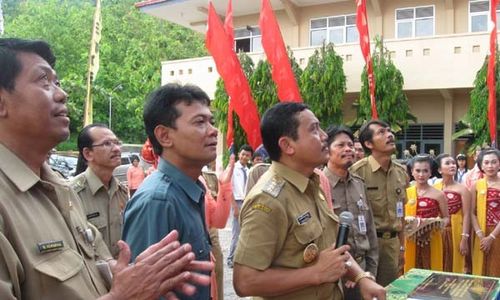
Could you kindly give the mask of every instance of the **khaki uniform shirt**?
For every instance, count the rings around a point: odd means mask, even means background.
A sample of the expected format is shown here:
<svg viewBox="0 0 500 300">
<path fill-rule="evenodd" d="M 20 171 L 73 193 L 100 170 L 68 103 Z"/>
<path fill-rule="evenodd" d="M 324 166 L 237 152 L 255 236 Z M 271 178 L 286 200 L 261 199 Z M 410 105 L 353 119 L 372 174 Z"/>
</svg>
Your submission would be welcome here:
<svg viewBox="0 0 500 300">
<path fill-rule="evenodd" d="M 321 251 L 335 243 L 338 226 L 338 218 L 328 208 L 323 194 L 320 190 L 318 175 L 314 174 L 310 179 L 280 163 L 274 161 L 269 170 L 264 174 L 245 199 L 240 215 L 241 230 L 235 256 L 235 262 L 258 270 L 265 270 L 269 268 L 288 268 L 293 269 L 308 267 L 303 258 L 305 247 L 314 242 Z M 263 299 L 342 299 L 339 287 L 331 282 L 317 286 L 313 286 L 284 295 Z"/>
<path fill-rule="evenodd" d="M 383 170 L 378 162 L 371 156 L 371 155 L 356 162 L 349 170 L 364 179 L 367 192 L 367 198 L 372 208 L 375 225 L 377 231 L 395 231 L 399 232 L 403 229 L 402 225 L 403 218 L 401 217 L 404 212 L 404 205 L 406 202 L 406 195 L 407 175 L 406 168 L 393 160 L 387 172 Z M 401 210 L 398 218 L 397 209 Z"/>
<path fill-rule="evenodd" d="M 89 166 L 85 172 L 81 173 L 71 181 L 72 188 L 77 192 L 88 221 L 98 228 L 102 235 L 106 244 L 114 257 L 118 257 L 119 249 L 116 243 L 121 239 L 123 220 L 123 213 L 128 197 L 127 188 L 120 183 L 115 177 L 112 177 L 109 189 L 106 189 L 102 182 L 92 170 Z"/>
<path fill-rule="evenodd" d="M 349 232 L 348 243 L 351 247 L 350 253 L 363 268 L 373 274 L 377 274 L 378 256 L 378 242 L 371 208 L 366 198 L 365 187 L 363 180 L 358 176 L 348 173 L 347 179 L 345 180 L 334 174 L 326 166 L 323 171 L 330 184 L 334 213 L 339 216 L 341 212 L 348 211 L 352 213 L 354 218 L 351 228 Z M 361 231 L 360 225 L 364 226 L 364 232 Z"/>
<path fill-rule="evenodd" d="M 263 174 L 269 169 L 270 165 L 271 164 L 265 163 L 259 163 L 250 168 L 248 175 L 248 179 L 246 187 L 246 194 L 247 196 L 250 191 L 255 185 Z"/>
<path fill-rule="evenodd" d="M 217 200 L 218 193 L 219 189 L 219 182 L 216 173 L 212 171 L 202 171 L 202 175 L 205 180 L 207 186 L 209 191 L 214 199 Z"/>
<path fill-rule="evenodd" d="M 92 225 L 88 224 L 75 194 L 68 185 L 57 176 L 47 164 L 43 165 L 40 178 L 28 168 L 25 163 L 0 143 L 0 300 L 16 299 L 31 300 L 76 299 L 94 299 L 106 293 L 107 289 L 96 267 L 96 260 L 112 258 L 99 232 Z"/>
</svg>

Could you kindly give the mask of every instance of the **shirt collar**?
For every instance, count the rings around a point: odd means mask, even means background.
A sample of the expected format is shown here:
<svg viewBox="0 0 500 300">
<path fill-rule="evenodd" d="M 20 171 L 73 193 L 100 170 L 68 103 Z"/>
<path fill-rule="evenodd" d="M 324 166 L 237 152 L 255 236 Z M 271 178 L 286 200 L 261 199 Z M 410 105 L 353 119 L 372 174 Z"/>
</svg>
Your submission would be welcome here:
<svg viewBox="0 0 500 300">
<path fill-rule="evenodd" d="M 370 155 L 368 158 L 368 161 L 371 167 L 372 171 L 373 172 L 374 172 L 378 171 L 381 167 L 379 163 L 373 158 L 374 157 Z"/>
<path fill-rule="evenodd" d="M 247 166 L 243 166 L 239 160 L 235 163 L 235 166 L 238 168 L 244 169 L 248 169 L 248 168 Z"/>
<path fill-rule="evenodd" d="M 85 176 L 87 180 L 89 187 L 93 196 L 94 195 L 102 188 L 106 189 L 102 181 L 95 173 L 91 168 L 92 167 L 88 167 L 85 171 Z M 114 194 L 118 188 L 118 184 L 117 179 L 113 176 L 111 179 L 109 187 L 107 190 L 110 196 Z"/>
<path fill-rule="evenodd" d="M 300 173 L 277 161 L 273 161 L 270 167 L 271 171 L 278 174 L 293 185 L 302 193 L 304 193 L 311 179 L 319 182 L 319 176 L 315 173 L 309 178 Z"/>
<path fill-rule="evenodd" d="M 0 168 L 5 174 L 21 192 L 26 192 L 41 180 L 60 185 L 64 183 L 63 179 L 58 178 L 45 161 L 43 164 L 41 170 L 41 178 L 36 174 L 17 156 L 6 147 L 0 143 Z"/>
<path fill-rule="evenodd" d="M 337 185 L 339 181 L 343 181 L 343 178 L 339 176 L 332 172 L 329 168 L 325 166 L 324 171 L 324 173 L 327 177 L 332 188 L 336 186 Z M 349 182 L 352 178 L 351 174 L 349 171 L 346 179 L 345 182 Z"/>
<path fill-rule="evenodd" d="M 189 177 L 175 166 L 166 160 L 162 158 L 160 158 L 158 169 L 161 172 L 165 174 L 172 179 L 172 181 L 182 189 L 190 199 L 197 203 L 199 203 L 205 191 L 202 184 L 199 180 L 195 181 Z"/>
</svg>

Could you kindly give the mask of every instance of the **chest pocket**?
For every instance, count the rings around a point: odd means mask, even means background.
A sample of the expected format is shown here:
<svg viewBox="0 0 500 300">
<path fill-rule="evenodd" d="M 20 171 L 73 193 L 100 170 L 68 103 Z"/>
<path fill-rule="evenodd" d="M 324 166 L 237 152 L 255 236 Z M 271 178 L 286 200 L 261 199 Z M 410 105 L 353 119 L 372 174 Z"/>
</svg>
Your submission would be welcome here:
<svg viewBox="0 0 500 300">
<path fill-rule="evenodd" d="M 40 262 L 35 265 L 35 270 L 52 278 L 56 279 L 61 282 L 65 281 L 74 276 L 82 270 L 83 266 L 83 260 L 81 256 L 75 251 L 69 248 L 62 250 L 64 251 L 48 254 L 46 254 L 47 258 L 45 258 Z"/>
<path fill-rule="evenodd" d="M 73 226 L 72 230 L 79 248 L 83 253 L 86 257 L 91 258 L 97 257 L 95 249 L 91 242 L 88 241 L 86 236 L 85 231 L 91 232 L 94 239 L 94 243 L 97 237 L 97 233 L 93 227 L 89 226 L 87 222 L 78 214 L 73 211 L 70 212 L 71 219 Z"/>
<path fill-rule="evenodd" d="M 293 233 L 296 239 L 299 244 L 305 246 L 315 241 L 322 233 L 322 227 L 318 220 L 312 219 L 306 223 L 301 225 L 297 225 L 294 230 Z"/>
<path fill-rule="evenodd" d="M 97 216 L 93 216 L 93 214 L 88 214 L 87 215 L 87 221 L 91 223 L 96 227 L 102 232 L 107 226 L 107 224 L 105 218 L 102 214 L 100 214 Z M 98 214 L 96 213 L 98 212 L 94 213 L 94 214 Z"/>
</svg>

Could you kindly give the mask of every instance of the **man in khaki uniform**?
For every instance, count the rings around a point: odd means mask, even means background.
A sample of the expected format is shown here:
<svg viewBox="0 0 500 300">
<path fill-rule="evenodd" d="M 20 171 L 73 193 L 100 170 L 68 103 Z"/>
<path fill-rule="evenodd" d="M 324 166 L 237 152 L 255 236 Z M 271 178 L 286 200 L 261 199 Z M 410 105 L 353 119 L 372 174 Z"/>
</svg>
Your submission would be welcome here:
<svg viewBox="0 0 500 300">
<path fill-rule="evenodd" d="M 0 40 L 0 142 L 0 300 L 95 299 L 150 299 L 165 295 L 177 287 L 189 294 L 194 294 L 193 286 L 187 286 L 186 282 L 208 284 L 208 277 L 190 273 L 194 255 L 189 245 L 178 246 L 178 233 L 173 232 L 159 243 L 144 251 L 134 265 L 129 265 L 130 255 L 129 247 L 123 242 L 118 243 L 121 250 L 118 261 L 113 261 L 99 231 L 86 221 L 82 208 L 74 191 L 52 171 L 45 161 L 49 150 L 69 137 L 69 120 L 66 107 L 67 95 L 60 87 L 57 76 L 54 70 L 55 58 L 46 42 L 9 38 Z M 114 276 L 110 290 L 105 278 L 107 266 L 111 267 Z M 195 262 L 196 269 L 212 268 L 210 264 Z"/>
<path fill-rule="evenodd" d="M 79 160 L 84 160 L 88 166 L 86 170 L 72 179 L 71 184 L 72 187 L 78 195 L 85 212 L 87 220 L 97 227 L 103 236 L 105 242 L 114 258 L 118 256 L 119 250 L 117 243 L 121 237 L 122 226 L 123 220 L 122 213 L 128 199 L 128 192 L 126 187 L 120 183 L 118 179 L 113 176 L 113 170 L 121 164 L 121 141 L 119 141 L 114 133 L 103 124 L 92 124 L 83 128 L 78 137 Z"/>
<path fill-rule="evenodd" d="M 331 188 L 331 192 L 334 211 L 337 216 L 344 211 L 348 211 L 352 213 L 354 218 L 349 234 L 348 243 L 351 247 L 350 253 L 354 258 L 361 268 L 373 274 L 377 274 L 378 256 L 378 245 L 372 211 L 370 206 L 366 199 L 365 186 L 363 180 L 356 175 L 350 173 L 348 170 L 355 160 L 356 152 L 353 142 L 354 138 L 351 131 L 345 127 L 339 127 L 333 126 L 327 129 L 328 138 L 327 140 L 330 156 L 327 165 L 322 171 L 328 179 Z M 344 282 L 344 298 L 352 300 L 361 299 L 359 288 L 350 288 L 351 282 Z"/>
<path fill-rule="evenodd" d="M 258 163 L 250 168 L 248 175 L 248 179 L 246 187 L 246 194 L 247 196 L 250 191 L 255 185 L 263 174 L 269 169 L 270 165 L 269 163 Z"/>
<path fill-rule="evenodd" d="M 313 172 L 316 167 L 327 162 L 328 156 L 325 132 L 320 128 L 318 118 L 302 103 L 280 103 L 268 110 L 264 115 L 261 122 L 261 131 L 264 145 L 272 161 L 270 168 L 261 178 L 247 196 L 240 215 L 241 233 L 235 256 L 234 274 L 233 281 L 236 293 L 241 296 L 258 296 L 264 299 L 342 299 L 340 287 L 336 282 L 344 276 L 360 284 L 364 297 L 371 298 L 385 299 L 385 290 L 374 282 L 360 268 L 348 253 L 349 247 L 345 245 L 334 249 L 338 224 L 338 219 L 327 206 L 324 196 L 320 189 L 318 175 Z"/>
<path fill-rule="evenodd" d="M 366 152 L 371 154 L 357 162 L 351 167 L 350 171 L 364 179 L 367 192 L 367 198 L 372 208 L 377 233 L 379 249 L 379 258 L 377 278 L 377 282 L 383 286 L 386 286 L 397 278 L 404 264 L 404 234 L 403 230 L 405 195 L 406 186 L 408 181 L 405 167 L 391 160 L 391 156 L 395 150 L 395 140 L 388 124 L 379 120 L 372 120 L 361 127 L 359 139 Z"/>
</svg>

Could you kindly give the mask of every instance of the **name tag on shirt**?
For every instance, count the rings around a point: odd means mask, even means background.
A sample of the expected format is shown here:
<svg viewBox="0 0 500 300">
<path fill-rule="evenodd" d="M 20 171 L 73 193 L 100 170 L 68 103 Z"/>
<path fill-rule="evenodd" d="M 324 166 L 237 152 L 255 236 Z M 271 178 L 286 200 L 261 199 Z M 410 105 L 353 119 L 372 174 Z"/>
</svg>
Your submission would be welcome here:
<svg viewBox="0 0 500 300">
<path fill-rule="evenodd" d="M 363 215 L 358 215 L 358 222 L 359 232 L 362 234 L 366 234 L 367 230 L 367 228 L 365 218 Z"/>
<path fill-rule="evenodd" d="M 297 221 L 299 225 L 302 225 L 306 223 L 310 220 L 312 216 L 311 216 L 310 212 L 307 212 L 297 217 Z"/>
<path fill-rule="evenodd" d="M 403 216 L 403 203 L 402 201 L 398 201 L 396 207 L 396 214 L 398 218 L 402 218 Z"/>
<path fill-rule="evenodd" d="M 62 240 L 58 240 L 60 241 L 48 241 L 37 243 L 37 246 L 39 253 L 44 253 L 56 251 L 61 250 L 64 248 L 64 244 Z"/>
<path fill-rule="evenodd" d="M 87 220 L 89 220 L 100 216 L 100 213 L 98 212 L 93 212 L 95 213 L 91 213 L 86 215 Z"/>
</svg>

